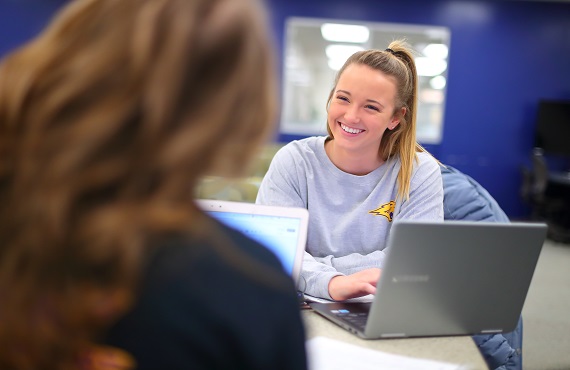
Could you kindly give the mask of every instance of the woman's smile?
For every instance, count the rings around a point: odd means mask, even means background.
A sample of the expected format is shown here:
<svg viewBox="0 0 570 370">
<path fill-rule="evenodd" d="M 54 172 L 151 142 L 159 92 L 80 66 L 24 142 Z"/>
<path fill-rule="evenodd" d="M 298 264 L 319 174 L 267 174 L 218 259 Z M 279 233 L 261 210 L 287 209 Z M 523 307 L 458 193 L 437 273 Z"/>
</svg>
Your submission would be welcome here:
<svg viewBox="0 0 570 370">
<path fill-rule="evenodd" d="M 365 131 L 366 130 L 350 127 L 340 122 L 339 123 L 339 124 L 342 130 L 347 133 L 353 135 L 357 135 Z"/>
</svg>

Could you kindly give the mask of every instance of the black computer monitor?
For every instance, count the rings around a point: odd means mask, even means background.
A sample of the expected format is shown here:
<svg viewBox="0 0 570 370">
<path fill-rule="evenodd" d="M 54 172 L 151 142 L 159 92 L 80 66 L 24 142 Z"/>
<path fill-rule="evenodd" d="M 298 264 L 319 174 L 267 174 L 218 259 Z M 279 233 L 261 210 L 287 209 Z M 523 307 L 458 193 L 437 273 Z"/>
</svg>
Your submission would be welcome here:
<svg viewBox="0 0 570 370">
<path fill-rule="evenodd" d="M 534 146 L 543 149 L 544 153 L 553 155 L 570 156 L 570 100 L 541 100 L 539 102 L 536 126 Z"/>
</svg>

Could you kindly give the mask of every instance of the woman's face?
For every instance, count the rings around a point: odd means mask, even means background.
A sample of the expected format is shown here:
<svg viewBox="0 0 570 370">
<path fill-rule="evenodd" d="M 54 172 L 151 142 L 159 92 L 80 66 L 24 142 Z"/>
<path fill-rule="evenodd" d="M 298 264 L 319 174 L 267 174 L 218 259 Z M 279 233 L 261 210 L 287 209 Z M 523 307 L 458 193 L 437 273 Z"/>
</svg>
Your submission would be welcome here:
<svg viewBox="0 0 570 370">
<path fill-rule="evenodd" d="M 333 144 L 336 148 L 356 154 L 377 157 L 382 137 L 386 128 L 393 129 L 400 121 L 393 114 L 395 106 L 396 87 L 395 80 L 381 72 L 360 64 L 352 64 L 346 68 L 340 77 L 331 99 L 328 111 L 328 125 L 334 137 Z"/>
</svg>

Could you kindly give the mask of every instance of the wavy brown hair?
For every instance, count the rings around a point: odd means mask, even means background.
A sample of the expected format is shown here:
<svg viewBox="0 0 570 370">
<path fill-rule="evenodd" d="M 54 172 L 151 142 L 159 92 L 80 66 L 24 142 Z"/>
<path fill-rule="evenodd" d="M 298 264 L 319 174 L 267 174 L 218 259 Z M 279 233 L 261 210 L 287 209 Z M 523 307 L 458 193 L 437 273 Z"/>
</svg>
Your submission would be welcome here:
<svg viewBox="0 0 570 370">
<path fill-rule="evenodd" d="M 401 167 L 398 177 L 398 196 L 402 199 L 408 199 L 413 163 L 416 158 L 416 153 L 426 151 L 416 140 L 416 125 L 418 85 L 418 78 L 412 48 L 403 40 L 395 40 L 390 43 L 387 50 L 378 50 L 372 49 L 358 52 L 349 57 L 336 76 L 334 84 L 327 101 L 327 110 L 341 75 L 349 65 L 356 63 L 367 66 L 394 78 L 396 82 L 396 95 L 395 108 L 393 114 L 399 116 L 400 122 L 393 130 L 386 130 L 383 134 L 379 149 L 379 154 L 384 161 L 394 155 L 399 155 L 401 162 Z M 329 138 L 334 138 L 330 129 L 327 124 Z M 402 108 L 406 108 L 405 115 L 401 115 Z"/>
<path fill-rule="evenodd" d="M 137 282 L 148 241 L 167 232 L 199 233 L 202 215 L 193 202 L 193 187 L 204 173 L 238 175 L 270 132 L 276 109 L 273 55 L 264 8 L 257 0 L 79 0 L 69 3 L 38 37 L 5 58 L 0 66 L 0 318 L 0 369 L 76 369 L 77 357 L 98 330 L 110 324 L 133 303 L 132 287 Z"/>
</svg>

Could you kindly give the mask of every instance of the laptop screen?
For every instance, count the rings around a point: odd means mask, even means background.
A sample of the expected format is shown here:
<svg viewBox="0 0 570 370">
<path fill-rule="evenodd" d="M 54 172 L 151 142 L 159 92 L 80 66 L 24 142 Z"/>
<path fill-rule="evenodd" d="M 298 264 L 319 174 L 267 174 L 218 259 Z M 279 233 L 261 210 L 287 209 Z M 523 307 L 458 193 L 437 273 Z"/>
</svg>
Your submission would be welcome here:
<svg viewBox="0 0 570 370">
<path fill-rule="evenodd" d="M 280 261 L 285 271 L 297 282 L 301 271 L 307 237 L 308 219 L 308 212 L 305 208 L 269 206 L 250 203 L 200 199 L 196 201 L 200 208 L 213 218 L 258 242 L 273 252 Z"/>
<path fill-rule="evenodd" d="M 206 212 L 211 216 L 226 225 L 238 231 L 262 244 L 272 251 L 278 258 L 281 262 L 286 272 L 292 275 L 295 260 L 301 220 L 297 218 L 265 215 L 227 212 Z"/>
</svg>

